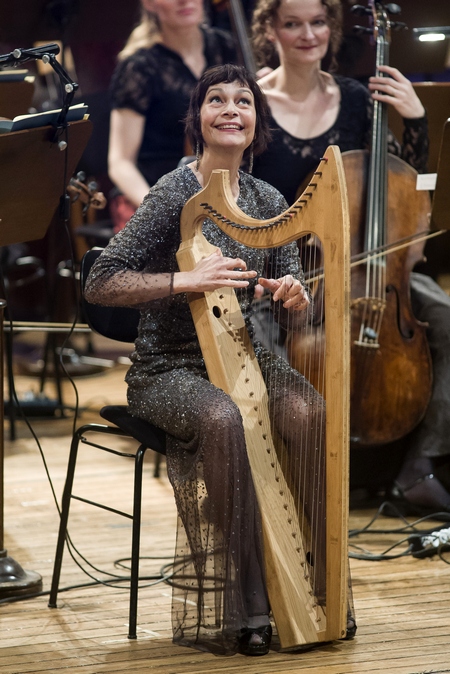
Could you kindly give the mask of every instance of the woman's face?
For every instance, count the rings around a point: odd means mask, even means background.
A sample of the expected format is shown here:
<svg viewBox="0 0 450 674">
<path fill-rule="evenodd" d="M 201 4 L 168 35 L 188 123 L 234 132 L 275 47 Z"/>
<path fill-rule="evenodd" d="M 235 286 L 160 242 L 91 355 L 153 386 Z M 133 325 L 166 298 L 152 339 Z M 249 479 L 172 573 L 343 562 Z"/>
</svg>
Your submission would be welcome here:
<svg viewBox="0 0 450 674">
<path fill-rule="evenodd" d="M 203 0 L 141 0 L 142 6 L 148 11 L 156 15 L 162 27 L 167 27 L 173 29 L 177 29 L 194 25 L 199 25 L 203 19 Z"/>
<path fill-rule="evenodd" d="M 307 64 L 319 62 L 323 59 L 327 52 L 330 38 L 330 29 L 327 22 L 327 9 L 320 0 L 282 0 L 276 14 L 274 22 L 268 32 L 268 37 L 276 43 L 281 60 Z"/>
<path fill-rule="evenodd" d="M 220 83 L 209 87 L 200 110 L 201 131 L 205 147 L 211 150 L 225 148 L 242 152 L 250 145 L 255 135 L 256 115 L 254 96 L 248 87 L 238 82 Z"/>
</svg>

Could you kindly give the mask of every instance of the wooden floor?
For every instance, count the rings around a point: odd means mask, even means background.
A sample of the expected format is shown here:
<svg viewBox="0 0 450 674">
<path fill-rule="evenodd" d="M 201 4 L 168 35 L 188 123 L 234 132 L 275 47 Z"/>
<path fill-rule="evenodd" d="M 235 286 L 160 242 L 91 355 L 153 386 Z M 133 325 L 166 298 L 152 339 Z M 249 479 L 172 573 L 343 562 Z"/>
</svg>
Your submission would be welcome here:
<svg viewBox="0 0 450 674">
<path fill-rule="evenodd" d="M 65 671 L 75 674 L 154 672 L 161 674 L 197 674 L 239 672 L 254 674 L 286 672 L 316 674 L 348 674 L 352 673 L 423 674 L 450 672 L 450 566 L 437 556 L 420 560 L 411 557 L 386 561 L 350 560 L 359 633 L 353 641 L 330 643 L 303 653 L 287 654 L 272 652 L 263 658 L 217 657 L 171 644 L 170 587 L 163 582 L 144 581 L 139 594 L 138 640 L 127 640 L 128 591 L 125 584 L 114 587 L 87 584 L 91 581 L 65 552 L 61 584 L 65 588 L 86 584 L 60 593 L 57 609 L 47 608 L 48 595 L 4 604 L 0 608 L 0 673 L 5 674 L 43 673 Z M 5 544 L 10 556 L 27 570 L 41 574 L 45 593 L 49 591 L 59 518 L 39 449 L 24 422 L 17 423 L 17 440 L 10 442 L 6 423 L 5 476 Z M 70 528 L 71 539 L 82 555 L 100 570 L 127 575 L 126 569 L 116 569 L 114 561 L 129 557 L 129 524 L 111 513 L 100 512 L 80 503 L 73 507 Z M 174 547 L 175 510 L 172 492 L 164 471 L 159 479 L 153 478 L 151 459 L 145 473 L 142 539 L 143 571 L 147 576 L 157 575 L 170 557 Z M 91 490 L 106 493 L 114 507 L 127 507 L 130 501 L 131 473 L 124 460 L 109 456 L 94 457 L 94 450 L 86 449 L 79 465 L 80 483 L 86 494 Z M 58 499 L 62 491 L 73 421 L 70 415 L 66 418 L 32 421 Z M 118 365 L 105 373 L 76 379 L 82 411 L 80 422 L 97 420 L 97 411 L 104 403 L 123 403 L 125 365 Z M 377 535 L 362 534 L 351 542 L 378 554 L 402 536 L 385 533 Z M 374 511 L 351 511 L 351 529 L 367 525 Z M 31 379 L 18 376 L 15 381 L 21 395 L 37 384 Z M 376 526 L 385 530 L 399 526 L 399 521 L 382 518 Z M 68 383 L 64 393 L 66 404 L 75 402 Z M 100 573 L 90 570 L 95 578 Z"/>
</svg>

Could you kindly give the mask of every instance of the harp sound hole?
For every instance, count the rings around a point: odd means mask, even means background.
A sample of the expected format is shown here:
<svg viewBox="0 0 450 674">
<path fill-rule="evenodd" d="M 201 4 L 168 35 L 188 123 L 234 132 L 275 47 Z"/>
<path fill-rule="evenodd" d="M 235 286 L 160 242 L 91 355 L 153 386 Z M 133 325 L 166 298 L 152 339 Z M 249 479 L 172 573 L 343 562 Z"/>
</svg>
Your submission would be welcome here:
<svg viewBox="0 0 450 674">
<path fill-rule="evenodd" d="M 214 306 L 212 310 L 214 315 L 216 318 L 220 318 L 222 314 L 222 313 L 219 307 L 217 305 L 215 306 Z"/>
<path fill-rule="evenodd" d="M 314 563 L 312 555 L 310 551 L 309 550 L 306 554 L 306 559 L 307 563 L 311 566 L 314 566 Z"/>
</svg>

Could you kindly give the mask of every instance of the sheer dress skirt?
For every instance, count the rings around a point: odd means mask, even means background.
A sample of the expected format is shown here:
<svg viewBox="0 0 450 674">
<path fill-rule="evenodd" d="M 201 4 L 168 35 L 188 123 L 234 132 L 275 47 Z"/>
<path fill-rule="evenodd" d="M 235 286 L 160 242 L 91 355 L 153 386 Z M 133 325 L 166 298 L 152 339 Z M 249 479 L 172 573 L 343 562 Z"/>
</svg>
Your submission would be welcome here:
<svg viewBox="0 0 450 674">
<path fill-rule="evenodd" d="M 149 376 L 136 364 L 127 375 L 129 408 L 132 414 L 150 421 L 167 432 L 167 472 L 174 491 L 178 515 L 177 537 L 174 566 L 172 614 L 174 641 L 219 654 L 232 654 L 237 649 L 236 632 L 247 625 L 250 617 L 268 614 L 270 610 L 265 584 L 260 515 L 250 471 L 240 411 L 229 396 L 209 382 L 205 373 L 184 368 Z M 297 474 L 300 466 L 304 475 L 303 502 L 307 510 L 314 502 L 318 519 L 324 518 L 324 482 L 320 478 L 323 461 L 324 401 L 304 377 L 290 367 L 284 359 L 257 346 L 256 352 L 269 394 L 271 418 L 286 447 L 290 473 Z M 320 596 L 325 575 L 318 570 L 315 590 Z M 323 557 L 323 545 L 319 542 L 317 556 Z M 319 560 L 316 569 L 326 568 Z"/>
</svg>

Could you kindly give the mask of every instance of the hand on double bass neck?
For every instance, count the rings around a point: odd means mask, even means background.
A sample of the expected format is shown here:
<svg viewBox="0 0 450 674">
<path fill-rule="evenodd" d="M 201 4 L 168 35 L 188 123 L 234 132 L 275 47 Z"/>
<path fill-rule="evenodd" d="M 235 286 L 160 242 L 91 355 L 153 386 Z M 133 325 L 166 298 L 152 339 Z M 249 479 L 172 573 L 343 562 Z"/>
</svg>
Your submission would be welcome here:
<svg viewBox="0 0 450 674">
<path fill-rule="evenodd" d="M 386 75 L 370 77 L 368 86 L 374 100 L 392 105 L 403 118 L 408 119 L 422 118 L 425 114 L 425 110 L 410 81 L 396 68 L 386 65 L 380 65 L 377 70 Z"/>
</svg>

